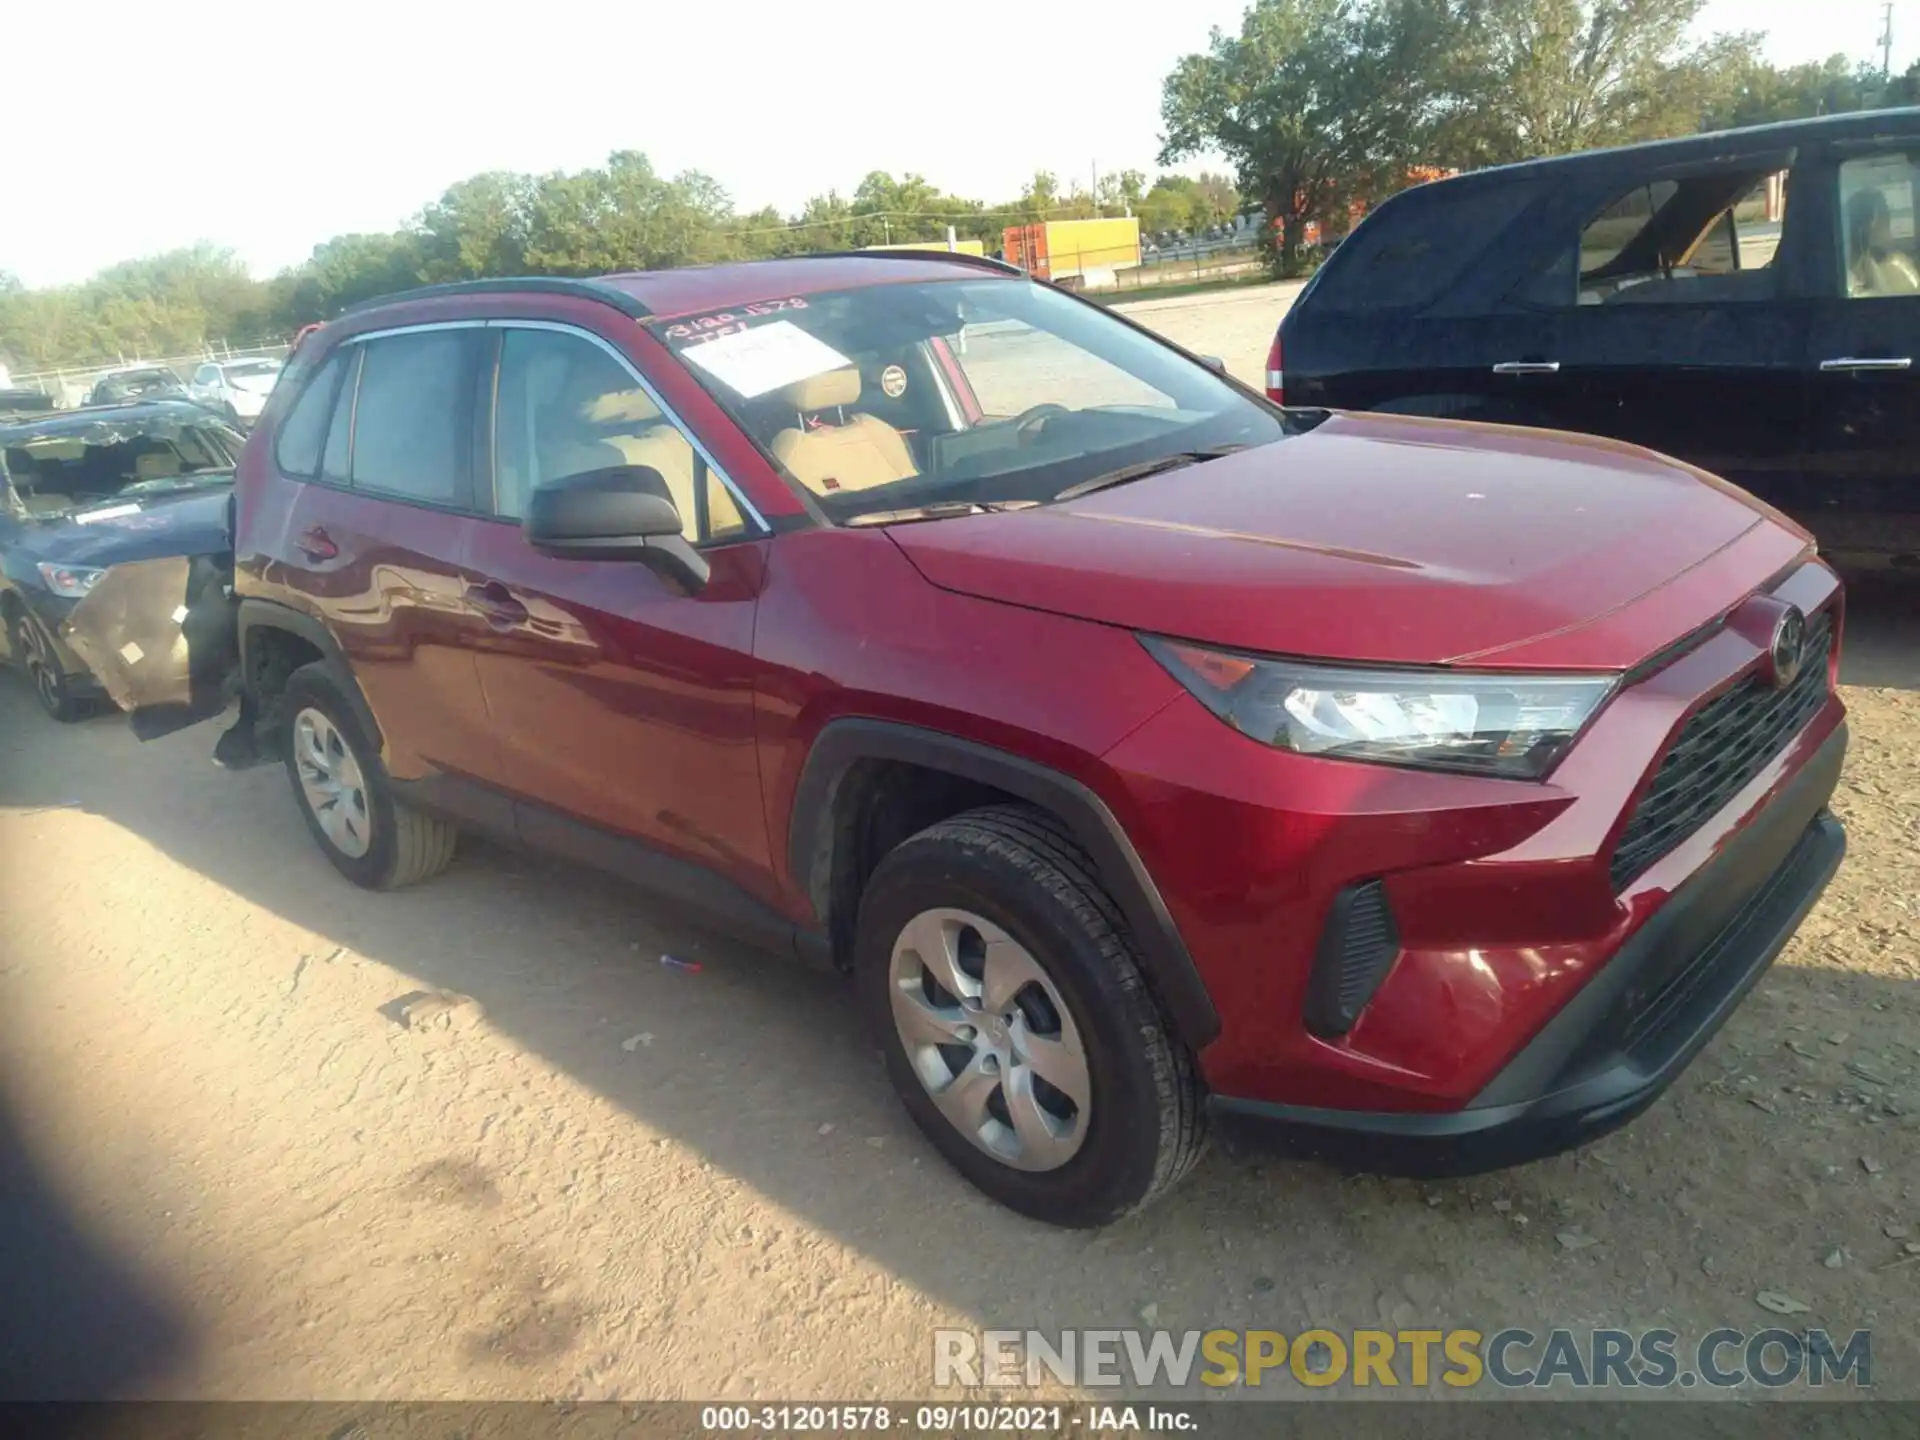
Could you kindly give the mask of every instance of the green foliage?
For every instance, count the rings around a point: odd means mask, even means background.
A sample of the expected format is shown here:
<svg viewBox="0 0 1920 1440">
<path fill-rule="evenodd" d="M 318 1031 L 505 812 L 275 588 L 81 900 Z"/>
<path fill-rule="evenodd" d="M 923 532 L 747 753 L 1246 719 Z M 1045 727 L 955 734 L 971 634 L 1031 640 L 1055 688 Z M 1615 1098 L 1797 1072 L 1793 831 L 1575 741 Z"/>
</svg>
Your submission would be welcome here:
<svg viewBox="0 0 1920 1440">
<path fill-rule="evenodd" d="M 1436 160 L 1465 168 L 1682 134 L 1699 129 L 1741 75 L 1764 68 L 1758 57 L 1761 34 L 1719 35 L 1697 43 L 1688 37 L 1707 0 L 1435 0 L 1433 35 L 1438 43 L 1430 80 L 1435 118 L 1427 139 Z"/>
<path fill-rule="evenodd" d="M 1447 11 L 1443 0 L 1254 0 L 1237 35 L 1214 31 L 1207 51 L 1182 58 L 1163 84 L 1164 164 L 1210 151 L 1222 153 L 1236 166 L 1238 189 L 1280 226 L 1274 264 L 1283 276 L 1299 272 L 1299 248 L 1307 221 L 1331 217 L 1355 189 L 1411 159 Z"/>
</svg>

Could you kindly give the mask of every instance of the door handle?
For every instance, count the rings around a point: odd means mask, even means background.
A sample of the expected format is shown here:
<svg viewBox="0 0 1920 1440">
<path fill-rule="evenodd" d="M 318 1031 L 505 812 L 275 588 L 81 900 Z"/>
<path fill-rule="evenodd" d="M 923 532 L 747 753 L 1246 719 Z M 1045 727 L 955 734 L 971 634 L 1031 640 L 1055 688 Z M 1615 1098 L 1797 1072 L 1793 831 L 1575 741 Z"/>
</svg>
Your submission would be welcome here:
<svg viewBox="0 0 1920 1440">
<path fill-rule="evenodd" d="M 1913 363 L 1910 357 L 1843 357 L 1822 361 L 1819 367 L 1822 373 L 1881 373 L 1904 372 L 1910 370 Z"/>
<path fill-rule="evenodd" d="M 1499 375 L 1544 375 L 1557 374 L 1560 369 L 1560 363 L 1556 361 L 1516 361 L 1496 363 L 1492 368 L 1492 373 Z"/>
<path fill-rule="evenodd" d="M 490 626 L 501 629 L 513 628 L 526 622 L 530 616 L 526 607 L 512 597 L 504 587 L 494 581 L 485 585 L 469 587 L 464 594 L 465 601 L 482 615 Z"/>
<path fill-rule="evenodd" d="M 297 549 L 311 560 L 318 561 L 330 560 L 339 556 L 339 548 L 324 528 L 316 525 L 303 532 L 295 543 Z"/>
</svg>

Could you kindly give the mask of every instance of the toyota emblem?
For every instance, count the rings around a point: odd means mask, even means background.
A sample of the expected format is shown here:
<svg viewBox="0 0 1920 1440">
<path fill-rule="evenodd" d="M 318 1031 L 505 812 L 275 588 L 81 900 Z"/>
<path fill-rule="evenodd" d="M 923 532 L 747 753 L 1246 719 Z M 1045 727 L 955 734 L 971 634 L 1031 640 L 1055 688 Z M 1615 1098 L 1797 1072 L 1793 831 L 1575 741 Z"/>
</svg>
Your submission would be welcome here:
<svg viewBox="0 0 1920 1440">
<path fill-rule="evenodd" d="M 1778 689 L 1786 689 L 1796 679 L 1804 659 L 1806 620 L 1804 613 L 1797 607 L 1789 605 L 1776 621 L 1769 648 L 1773 686 Z"/>
</svg>

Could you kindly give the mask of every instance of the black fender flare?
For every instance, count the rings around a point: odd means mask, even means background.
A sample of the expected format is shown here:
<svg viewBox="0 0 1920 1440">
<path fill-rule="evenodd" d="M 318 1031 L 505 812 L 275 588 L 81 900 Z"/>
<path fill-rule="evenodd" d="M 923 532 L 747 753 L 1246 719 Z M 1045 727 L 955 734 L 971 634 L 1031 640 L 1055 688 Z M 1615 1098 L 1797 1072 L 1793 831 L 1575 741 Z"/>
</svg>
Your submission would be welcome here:
<svg viewBox="0 0 1920 1440">
<path fill-rule="evenodd" d="M 828 920 L 837 797 L 841 783 L 855 762 L 872 759 L 909 763 L 993 787 L 1047 811 L 1067 826 L 1094 862 L 1129 926 L 1148 978 L 1183 1041 L 1197 1052 L 1221 1031 L 1219 1015 L 1155 883 L 1117 818 L 1097 794 L 1076 779 L 1013 753 L 912 725 L 862 718 L 829 721 L 816 738 L 799 777 L 789 822 L 788 861 L 791 879 L 810 897 L 822 923 Z"/>
<path fill-rule="evenodd" d="M 248 697 L 252 698 L 252 651 L 258 631 L 273 630 L 293 635 L 317 649 L 341 693 L 375 746 L 384 751 L 384 734 L 354 676 L 353 670 L 339 642 L 319 619 L 280 603 L 256 598 L 241 599 L 237 621 L 240 670 Z"/>
</svg>

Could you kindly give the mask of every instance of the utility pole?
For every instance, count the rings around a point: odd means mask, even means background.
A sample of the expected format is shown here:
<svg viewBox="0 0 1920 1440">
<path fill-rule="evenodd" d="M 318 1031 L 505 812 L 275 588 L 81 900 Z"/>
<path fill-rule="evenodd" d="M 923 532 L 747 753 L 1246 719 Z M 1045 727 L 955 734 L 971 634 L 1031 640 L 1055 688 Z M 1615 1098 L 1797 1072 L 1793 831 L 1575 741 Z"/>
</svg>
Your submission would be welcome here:
<svg viewBox="0 0 1920 1440">
<path fill-rule="evenodd" d="M 1883 29 L 1880 41 L 1882 57 L 1883 102 L 1886 90 L 1890 86 L 1891 72 L 1891 52 L 1893 40 L 1893 31 L 1892 27 L 1894 7 L 1893 0 L 1885 0 L 1883 7 Z"/>
</svg>

